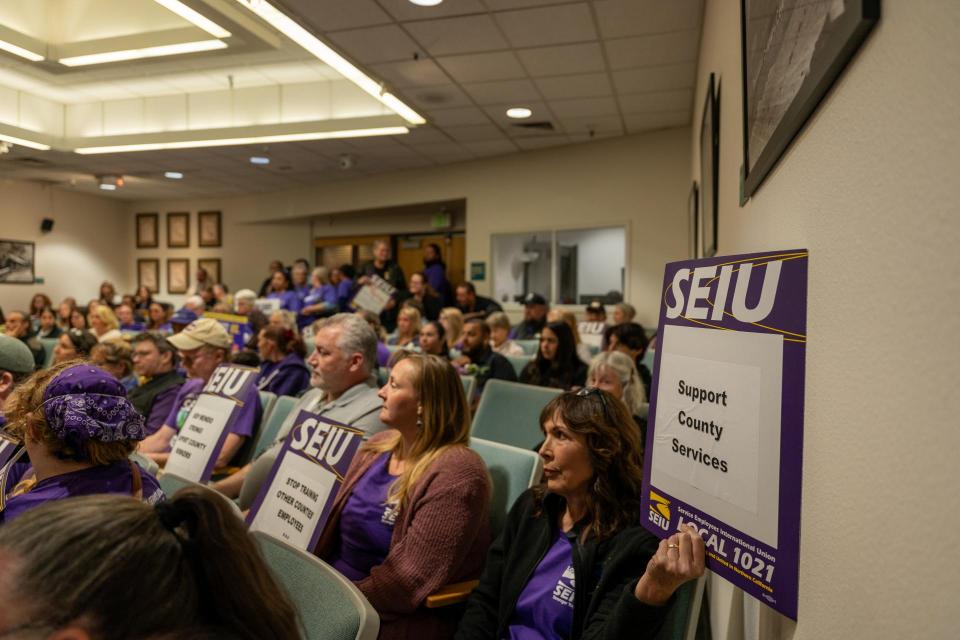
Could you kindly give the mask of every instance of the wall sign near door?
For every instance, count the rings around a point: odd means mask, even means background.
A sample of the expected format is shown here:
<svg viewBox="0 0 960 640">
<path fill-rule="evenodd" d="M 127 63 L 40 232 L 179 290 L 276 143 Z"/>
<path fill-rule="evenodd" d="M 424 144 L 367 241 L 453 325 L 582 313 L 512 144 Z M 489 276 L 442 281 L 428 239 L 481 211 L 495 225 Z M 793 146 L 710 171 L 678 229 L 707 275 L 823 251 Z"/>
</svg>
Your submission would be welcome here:
<svg viewBox="0 0 960 640">
<path fill-rule="evenodd" d="M 667 264 L 659 320 L 661 329 L 650 408 L 645 458 L 642 507 L 646 528 L 665 538 L 685 524 L 695 524 L 707 543 L 707 568 L 794 620 L 797 612 L 806 322 L 807 250 L 793 250 L 677 262 Z"/>
<path fill-rule="evenodd" d="M 486 262 L 472 262 L 470 265 L 470 281 L 482 281 L 486 280 Z"/>
</svg>

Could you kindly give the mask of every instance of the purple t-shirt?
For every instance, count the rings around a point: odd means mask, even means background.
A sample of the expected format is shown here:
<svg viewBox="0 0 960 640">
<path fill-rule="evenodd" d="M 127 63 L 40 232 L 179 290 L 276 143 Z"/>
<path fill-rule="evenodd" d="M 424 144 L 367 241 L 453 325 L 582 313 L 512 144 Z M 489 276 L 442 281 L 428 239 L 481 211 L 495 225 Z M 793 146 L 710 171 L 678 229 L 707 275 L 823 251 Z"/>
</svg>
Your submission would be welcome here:
<svg viewBox="0 0 960 640">
<path fill-rule="evenodd" d="M 389 362 L 392 353 L 388 347 L 383 342 L 379 341 L 377 343 L 377 359 L 378 365 L 382 367 L 386 367 Z"/>
<path fill-rule="evenodd" d="M 388 554 L 396 517 L 396 510 L 385 502 L 389 489 L 397 477 L 389 474 L 390 454 L 383 454 L 365 473 L 357 482 L 342 511 L 340 522 L 340 545 L 331 562 L 332 566 L 349 579 L 356 582 L 368 576 L 372 568 L 383 563 Z"/>
<path fill-rule="evenodd" d="M 180 388 L 165 424 L 174 428 L 180 430 L 206 383 L 201 378 L 190 378 Z M 257 386 L 252 384 L 248 388 L 246 397 L 242 398 L 244 405 L 228 424 L 229 432 L 241 436 L 248 437 L 252 435 L 258 422 L 261 408 Z"/>
<path fill-rule="evenodd" d="M 575 584 L 572 544 L 563 531 L 558 531 L 556 538 L 525 586 L 519 597 L 505 636 L 511 640 L 564 640 L 569 639 L 573 620 Z"/>
<path fill-rule="evenodd" d="M 260 374 L 257 385 L 261 391 L 268 391 L 280 395 L 295 396 L 309 387 L 311 374 L 302 357 L 295 353 L 290 353 L 278 362 L 266 361 L 260 365 Z"/>
<path fill-rule="evenodd" d="M 178 397 L 178 393 L 182 385 L 178 384 L 170 387 L 157 394 L 151 407 L 149 416 L 146 417 L 146 436 L 151 435 L 162 427 L 174 406 Z"/>
<path fill-rule="evenodd" d="M 28 492 L 8 498 L 5 510 L 0 515 L 0 523 L 7 522 L 27 511 L 49 501 L 65 499 L 70 497 L 100 494 L 118 494 L 131 496 L 133 486 L 131 464 L 137 464 L 126 460 L 122 460 L 108 465 L 96 466 L 51 477 L 38 482 Z M 150 505 L 165 499 L 164 493 L 155 478 L 138 466 L 141 478 L 142 500 Z"/>
<path fill-rule="evenodd" d="M 297 313 L 301 309 L 302 305 L 301 300 L 294 291 L 285 291 L 283 292 L 272 292 L 266 297 L 269 299 L 278 299 L 281 303 L 281 309 Z"/>
</svg>

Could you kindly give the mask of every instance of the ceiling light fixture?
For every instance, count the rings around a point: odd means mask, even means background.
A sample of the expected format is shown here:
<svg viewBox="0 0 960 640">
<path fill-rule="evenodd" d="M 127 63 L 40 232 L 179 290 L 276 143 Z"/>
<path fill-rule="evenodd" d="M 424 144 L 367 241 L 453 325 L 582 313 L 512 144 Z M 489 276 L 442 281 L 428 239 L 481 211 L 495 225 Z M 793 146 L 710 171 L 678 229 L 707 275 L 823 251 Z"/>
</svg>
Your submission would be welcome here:
<svg viewBox="0 0 960 640">
<path fill-rule="evenodd" d="M 511 108 L 506 111 L 506 115 L 510 118 L 515 119 L 523 119 L 528 118 L 532 116 L 532 110 L 528 108 L 522 107 L 514 107 L 516 108 Z"/>
<path fill-rule="evenodd" d="M 156 0 L 154 1 L 213 36 L 217 38 L 226 38 L 231 36 L 231 33 L 196 11 L 177 0 Z"/>
<path fill-rule="evenodd" d="M 426 123 L 425 119 L 395 96 L 383 90 L 382 84 L 375 81 L 316 37 L 295 21 L 277 9 L 265 0 L 235 0 L 240 4 L 257 15 L 293 41 L 399 115 L 411 124 L 418 125 Z"/>
<path fill-rule="evenodd" d="M 444 0 L 410 0 L 411 3 L 420 6 L 435 6 L 440 4 Z"/>
<path fill-rule="evenodd" d="M 271 161 L 269 157 L 265 156 L 251 156 L 249 160 L 252 164 L 261 165 L 268 165 Z"/>
<path fill-rule="evenodd" d="M 183 173 L 176 171 L 168 171 L 164 173 L 165 177 L 169 179 L 178 180 L 183 178 Z"/>
<path fill-rule="evenodd" d="M 6 41 L 0 40 L 0 49 L 28 60 L 36 62 L 42 61 L 46 58 L 44 56 L 33 52 Z"/>
<path fill-rule="evenodd" d="M 273 135 L 256 137 L 211 139 L 201 140 L 146 143 L 92 147 L 85 147 L 74 149 L 77 154 L 91 154 L 193 148 L 242 145 L 314 140 L 405 134 L 410 132 L 408 128 L 400 126 L 363 129 Z"/>
<path fill-rule="evenodd" d="M 49 150 L 51 147 L 48 145 L 35 142 L 21 138 L 4 134 L 0 134 L 0 141 L 8 142 L 17 145 L 43 151 Z"/>
<path fill-rule="evenodd" d="M 82 66 L 137 59 L 166 56 L 215 50 L 227 48 L 227 44 L 219 40 L 206 40 L 200 41 L 135 49 L 98 53 L 64 58 L 57 61 L 68 67 Z"/>
</svg>

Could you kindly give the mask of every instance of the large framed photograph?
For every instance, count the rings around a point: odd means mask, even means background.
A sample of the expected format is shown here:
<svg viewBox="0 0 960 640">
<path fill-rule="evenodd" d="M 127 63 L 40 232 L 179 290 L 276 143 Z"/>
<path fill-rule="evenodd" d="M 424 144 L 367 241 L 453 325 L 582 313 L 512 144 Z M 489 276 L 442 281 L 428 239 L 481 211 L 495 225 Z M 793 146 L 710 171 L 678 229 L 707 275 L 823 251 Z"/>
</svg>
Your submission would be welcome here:
<svg viewBox="0 0 960 640">
<path fill-rule="evenodd" d="M 0 240 L 0 284 L 33 284 L 35 280 L 35 243 L 27 241 Z"/>
<path fill-rule="evenodd" d="M 188 248 L 190 245 L 190 237 L 189 212 L 173 212 L 167 214 L 166 218 L 167 222 L 167 247 L 172 248 Z"/>
<path fill-rule="evenodd" d="M 205 258 L 198 260 L 198 268 L 205 269 L 209 277 L 208 281 L 212 283 L 221 283 L 221 259 L 217 258 Z"/>
<path fill-rule="evenodd" d="M 138 288 L 145 286 L 152 293 L 159 293 L 159 272 L 160 266 L 159 259 L 137 259 L 137 282 Z"/>
<path fill-rule="evenodd" d="M 743 199 L 750 197 L 775 165 L 858 49 L 880 17 L 880 0 L 741 0 L 741 40 L 744 135 Z"/>
<path fill-rule="evenodd" d="M 715 74 L 710 73 L 701 122 L 700 141 L 700 208 L 701 242 L 702 252 L 700 257 L 711 257 L 716 254 L 718 241 L 718 173 L 719 151 L 719 88 L 716 84 Z"/>
<path fill-rule="evenodd" d="M 698 253 L 699 249 L 699 235 L 700 231 L 699 218 L 699 190 L 697 182 L 694 180 L 688 199 L 689 246 L 689 255 L 690 259 L 696 259 L 700 257 Z"/>
<path fill-rule="evenodd" d="M 219 247 L 222 245 L 221 232 L 221 211 L 201 211 L 198 215 L 198 234 L 200 247 Z"/>
<path fill-rule="evenodd" d="M 167 290 L 169 294 L 184 294 L 188 291 L 190 279 L 189 259 L 181 259 L 167 259 Z"/>
<path fill-rule="evenodd" d="M 158 222 L 159 217 L 157 213 L 138 213 L 136 216 L 136 248 L 157 248 L 159 245 Z"/>
</svg>

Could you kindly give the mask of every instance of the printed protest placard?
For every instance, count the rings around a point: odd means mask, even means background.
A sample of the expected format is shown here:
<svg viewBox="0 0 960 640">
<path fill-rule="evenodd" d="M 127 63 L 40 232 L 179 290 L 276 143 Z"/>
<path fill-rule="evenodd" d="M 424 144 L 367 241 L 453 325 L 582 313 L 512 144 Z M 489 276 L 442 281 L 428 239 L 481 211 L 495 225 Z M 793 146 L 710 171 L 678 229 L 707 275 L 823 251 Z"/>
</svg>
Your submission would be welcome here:
<svg viewBox="0 0 960 640">
<path fill-rule="evenodd" d="M 215 319 L 223 325 L 230 335 L 233 342 L 232 347 L 232 351 L 241 351 L 253 336 L 253 330 L 247 317 L 242 315 L 213 312 L 205 312 L 204 317 Z"/>
<path fill-rule="evenodd" d="M 646 528 L 665 538 L 686 524 L 695 524 L 706 541 L 708 568 L 783 614 L 796 619 L 797 609 L 806 325 L 807 251 L 793 250 L 679 262 L 666 265 L 645 457 L 645 487 L 642 504 Z"/>
<path fill-rule="evenodd" d="M 379 314 L 396 291 L 395 287 L 376 275 L 371 275 L 367 284 L 360 288 L 353 300 L 352 304 L 355 308 L 367 310 Z"/>
<path fill-rule="evenodd" d="M 604 322 L 587 322 L 585 321 L 578 324 L 578 330 L 582 343 L 592 346 L 601 347 L 604 332 L 607 326 Z"/>
<path fill-rule="evenodd" d="M 257 298 L 254 302 L 254 307 L 269 317 L 270 314 L 281 309 L 282 307 L 282 301 L 277 298 Z"/>
<path fill-rule="evenodd" d="M 219 454 L 229 431 L 228 426 L 243 408 L 251 386 L 256 386 L 259 369 L 229 364 L 218 366 L 191 408 L 183 424 L 171 444 L 171 452 L 164 471 L 197 482 L 206 482 L 211 477 Z"/>
<path fill-rule="evenodd" d="M 313 549 L 328 519 L 331 506 L 347 470 L 363 439 L 363 431 L 334 422 L 308 411 L 301 411 L 253 505 L 247 519 L 250 531 L 260 531 L 303 550 Z"/>
<path fill-rule="evenodd" d="M 12 459 L 20 446 L 19 440 L 8 434 L 0 431 L 0 470 Z"/>
</svg>

